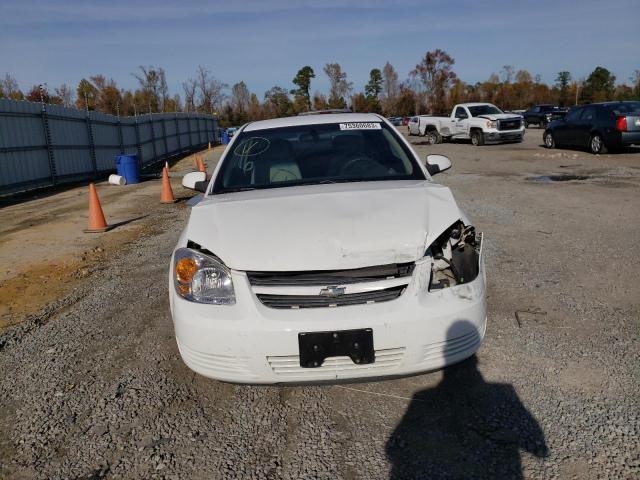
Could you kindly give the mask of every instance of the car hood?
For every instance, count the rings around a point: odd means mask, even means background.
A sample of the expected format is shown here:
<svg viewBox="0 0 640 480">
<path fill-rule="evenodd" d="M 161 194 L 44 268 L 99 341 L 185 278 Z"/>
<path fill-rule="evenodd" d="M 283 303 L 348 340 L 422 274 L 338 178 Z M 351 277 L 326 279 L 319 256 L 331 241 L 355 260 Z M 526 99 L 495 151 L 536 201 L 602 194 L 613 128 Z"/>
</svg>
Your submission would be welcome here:
<svg viewBox="0 0 640 480">
<path fill-rule="evenodd" d="M 514 114 L 505 113 L 501 114 L 493 114 L 481 115 L 475 118 L 481 118 L 491 120 L 499 120 L 508 119 L 521 118 L 522 116 L 518 114 Z"/>
<path fill-rule="evenodd" d="M 381 181 L 277 188 L 225 194 L 207 197 L 193 208 L 186 232 L 186 238 L 217 255 L 230 268 L 243 271 L 288 271 L 345 269 L 414 261 L 424 256 L 425 249 L 435 238 L 453 223 L 461 218 L 461 213 L 449 189 L 429 181 Z"/>
</svg>

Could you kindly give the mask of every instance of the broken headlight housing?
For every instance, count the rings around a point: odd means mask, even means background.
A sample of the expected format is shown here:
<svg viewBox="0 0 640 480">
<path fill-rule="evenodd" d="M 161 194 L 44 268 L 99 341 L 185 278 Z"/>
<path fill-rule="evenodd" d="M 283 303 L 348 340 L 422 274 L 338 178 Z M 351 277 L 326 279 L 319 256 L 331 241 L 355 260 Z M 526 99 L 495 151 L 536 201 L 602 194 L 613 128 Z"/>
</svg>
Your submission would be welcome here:
<svg viewBox="0 0 640 480">
<path fill-rule="evenodd" d="M 454 224 L 442 233 L 427 249 L 426 256 L 432 257 L 432 265 L 429 292 L 471 282 L 477 278 L 480 268 L 480 254 L 482 234 L 476 232 L 473 226 L 466 226 L 460 221 Z"/>
<path fill-rule="evenodd" d="M 174 270 L 173 275 L 176 292 L 185 299 L 198 303 L 221 305 L 235 305 L 235 294 L 230 270 L 216 257 L 191 248 L 178 248 L 174 255 Z"/>
</svg>

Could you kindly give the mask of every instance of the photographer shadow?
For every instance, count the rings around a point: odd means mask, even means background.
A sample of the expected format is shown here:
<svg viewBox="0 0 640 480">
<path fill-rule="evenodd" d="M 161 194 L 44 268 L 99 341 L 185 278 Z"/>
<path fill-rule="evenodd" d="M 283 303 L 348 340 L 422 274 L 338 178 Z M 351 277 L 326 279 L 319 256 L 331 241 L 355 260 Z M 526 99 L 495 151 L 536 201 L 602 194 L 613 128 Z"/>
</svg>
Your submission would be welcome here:
<svg viewBox="0 0 640 480">
<path fill-rule="evenodd" d="M 492 383 L 486 382 L 477 368 L 477 358 L 474 354 L 470 359 L 444 369 L 442 381 L 435 387 L 424 390 L 415 394 L 404 416 L 388 440 L 386 446 L 386 453 L 391 465 L 391 479 L 449 478 L 456 479 L 486 478 L 493 479 L 523 479 L 520 449 L 539 457 L 546 457 L 548 452 L 543 431 L 536 420 L 527 410 L 510 384 Z M 476 329 L 471 323 L 465 321 L 455 324 L 448 332 Z"/>
</svg>

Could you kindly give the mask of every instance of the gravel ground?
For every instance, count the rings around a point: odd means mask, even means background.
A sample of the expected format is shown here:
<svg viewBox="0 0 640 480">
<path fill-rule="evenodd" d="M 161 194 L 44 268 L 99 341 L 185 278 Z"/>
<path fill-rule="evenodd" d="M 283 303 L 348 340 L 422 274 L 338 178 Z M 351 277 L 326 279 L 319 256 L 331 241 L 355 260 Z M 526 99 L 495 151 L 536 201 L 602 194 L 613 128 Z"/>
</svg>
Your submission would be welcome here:
<svg viewBox="0 0 640 480">
<path fill-rule="evenodd" d="M 428 152 L 448 154 L 455 166 L 437 180 L 451 187 L 459 202 L 486 237 L 489 321 L 485 343 L 474 358 L 444 371 L 384 382 L 328 386 L 264 387 L 231 385 L 207 379 L 188 370 L 178 357 L 168 305 L 166 273 L 170 253 L 190 211 L 183 203 L 153 212 L 153 229 L 143 231 L 135 241 L 108 254 L 77 289 L 0 335 L 0 478 L 364 478 L 640 478 L 639 341 L 640 258 L 634 253 L 640 227 L 640 153 L 596 156 L 567 150 L 547 151 L 540 147 L 540 130 L 529 129 L 525 143 L 474 148 L 467 144 L 421 145 L 423 138 L 411 137 L 421 156 Z M 550 182 L 537 176 L 571 174 L 589 177 L 580 181 Z"/>
</svg>

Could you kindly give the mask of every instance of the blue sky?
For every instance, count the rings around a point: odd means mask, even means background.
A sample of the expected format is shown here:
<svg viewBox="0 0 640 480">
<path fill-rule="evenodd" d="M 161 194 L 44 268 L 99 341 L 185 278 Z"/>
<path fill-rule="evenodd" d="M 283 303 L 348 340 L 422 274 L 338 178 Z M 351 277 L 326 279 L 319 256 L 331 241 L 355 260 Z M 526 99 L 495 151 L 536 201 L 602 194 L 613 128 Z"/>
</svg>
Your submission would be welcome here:
<svg viewBox="0 0 640 480">
<path fill-rule="evenodd" d="M 210 2 L 192 0 L 174 1 L 73 0 L 69 1 L 0 0 L 0 74 L 13 73 L 23 90 L 45 81 L 51 88 L 65 82 L 75 87 L 81 78 L 99 73 L 114 78 L 120 87 L 136 87 L 132 74 L 140 64 L 164 67 L 172 93 L 182 93 L 181 82 L 192 75 L 200 64 L 211 70 L 216 77 L 230 85 L 242 79 L 261 99 L 265 91 L 274 85 L 292 88 L 291 80 L 300 66 L 312 65 L 317 77 L 312 83 L 312 90 L 325 91 L 329 86 L 321 67 L 327 62 L 339 62 L 358 91 L 364 87 L 370 70 L 390 60 L 403 80 L 428 49 L 443 48 L 455 58 L 457 76 L 470 83 L 483 80 L 507 64 L 541 75 L 544 82 L 552 83 L 558 70 L 569 70 L 576 79 L 586 77 L 598 64 L 607 67 L 624 83 L 640 65 L 640 0 L 601 1 L 452 1 L 409 0 L 403 1 L 321 1 L 261 0 Z"/>
</svg>

